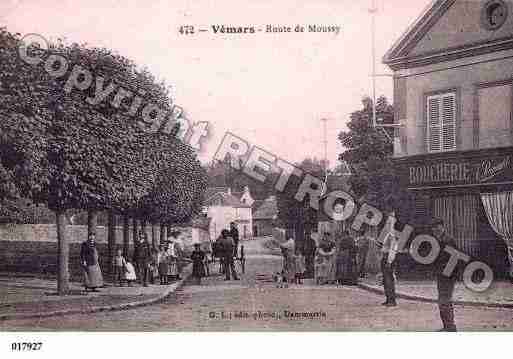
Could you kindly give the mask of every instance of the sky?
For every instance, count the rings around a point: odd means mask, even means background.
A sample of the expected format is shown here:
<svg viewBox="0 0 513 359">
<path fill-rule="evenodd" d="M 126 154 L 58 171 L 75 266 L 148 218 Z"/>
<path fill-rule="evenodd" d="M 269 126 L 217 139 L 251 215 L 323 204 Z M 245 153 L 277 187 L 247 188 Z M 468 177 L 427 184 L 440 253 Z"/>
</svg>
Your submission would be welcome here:
<svg viewBox="0 0 513 359">
<path fill-rule="evenodd" d="M 337 165 L 338 154 L 344 150 L 337 139 L 338 132 L 345 129 L 350 113 L 361 108 L 361 98 L 372 93 L 371 23 L 368 10 L 372 5 L 372 0 L 240 0 L 234 1 L 212 0 L 0 0 L 0 24 L 12 32 L 37 33 L 50 40 L 64 37 L 70 42 L 85 42 L 91 45 L 110 48 L 146 67 L 160 79 L 171 85 L 173 101 L 184 108 L 191 122 L 209 121 L 211 135 L 199 154 L 200 160 L 207 162 L 211 160 L 225 132 L 229 131 L 289 162 L 298 162 L 307 157 L 324 158 L 322 118 L 327 118 L 328 159 L 331 166 Z M 376 19 L 376 53 L 377 73 L 390 73 L 390 69 L 381 64 L 381 58 L 431 0 L 376 0 L 378 11 Z M 341 26 L 340 33 L 265 33 L 266 25 L 293 26 L 302 25 Z M 265 30 L 254 34 L 213 34 L 212 25 L 254 26 Z M 377 96 L 382 94 L 392 100 L 392 78 L 380 76 L 376 82 Z M 183 35 L 178 32 L 180 25 L 193 25 L 197 32 L 193 35 Z M 198 34 L 197 28 L 210 30 Z"/>
</svg>

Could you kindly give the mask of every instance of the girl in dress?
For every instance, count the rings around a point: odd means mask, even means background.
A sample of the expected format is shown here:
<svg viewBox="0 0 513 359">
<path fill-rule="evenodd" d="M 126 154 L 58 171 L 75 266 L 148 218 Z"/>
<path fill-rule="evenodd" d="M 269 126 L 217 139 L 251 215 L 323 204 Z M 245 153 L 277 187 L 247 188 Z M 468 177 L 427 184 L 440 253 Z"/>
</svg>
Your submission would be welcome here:
<svg viewBox="0 0 513 359">
<path fill-rule="evenodd" d="M 125 267 L 124 278 L 128 284 L 129 287 L 132 287 L 133 282 L 135 282 L 137 278 L 134 266 L 129 262 L 127 261 L 125 261 Z"/>
<path fill-rule="evenodd" d="M 160 285 L 164 285 L 169 284 L 168 280 L 169 270 L 169 264 L 165 247 L 166 246 L 162 245 L 159 247 L 159 251 L 157 257 L 157 263 L 159 275 L 160 283 Z"/>
</svg>

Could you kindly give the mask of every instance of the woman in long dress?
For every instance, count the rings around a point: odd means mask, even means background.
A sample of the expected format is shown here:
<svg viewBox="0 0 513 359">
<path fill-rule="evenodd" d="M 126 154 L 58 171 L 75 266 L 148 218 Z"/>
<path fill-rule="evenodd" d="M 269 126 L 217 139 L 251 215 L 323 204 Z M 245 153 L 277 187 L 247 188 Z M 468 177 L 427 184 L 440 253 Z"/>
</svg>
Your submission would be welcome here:
<svg viewBox="0 0 513 359">
<path fill-rule="evenodd" d="M 83 242 L 81 246 L 80 257 L 81 261 L 84 271 L 84 285 L 86 292 L 89 290 L 96 292 L 98 288 L 103 286 L 103 278 L 98 259 L 99 258 L 98 253 L 96 246 L 95 239 L 95 233 L 90 233 L 87 241 Z"/>
<path fill-rule="evenodd" d="M 177 279 L 178 275 L 177 258 L 175 250 L 175 245 L 174 243 L 171 239 L 168 243 L 168 246 L 166 252 L 166 258 L 168 266 L 168 282 L 169 284 L 169 280 L 173 280 Z"/>
<path fill-rule="evenodd" d="M 283 275 L 286 280 L 288 284 L 294 283 L 295 281 L 296 270 L 295 255 L 294 256 L 295 250 L 295 244 L 292 238 L 285 242 L 280 245 L 282 250 L 283 260 Z"/>
<path fill-rule="evenodd" d="M 337 244 L 338 250 L 336 262 L 336 269 L 337 267 L 336 276 L 337 281 L 339 284 L 350 285 L 355 285 L 357 281 L 356 255 L 357 251 L 354 240 L 348 232 L 344 231 L 338 240 Z"/>
<path fill-rule="evenodd" d="M 315 267 L 315 278 L 317 284 L 322 284 L 331 283 L 335 282 L 336 276 L 336 248 L 334 244 L 329 239 L 329 235 L 327 232 L 324 237 L 320 242 L 316 252 Z"/>
</svg>

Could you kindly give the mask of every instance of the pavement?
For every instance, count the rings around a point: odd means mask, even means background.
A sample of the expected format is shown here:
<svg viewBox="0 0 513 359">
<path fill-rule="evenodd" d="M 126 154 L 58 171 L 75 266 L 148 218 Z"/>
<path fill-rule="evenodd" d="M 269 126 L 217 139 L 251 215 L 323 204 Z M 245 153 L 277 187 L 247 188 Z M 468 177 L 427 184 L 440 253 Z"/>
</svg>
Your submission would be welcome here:
<svg viewBox="0 0 513 359">
<path fill-rule="evenodd" d="M 454 304 L 474 306 L 493 307 L 513 308 L 513 284 L 508 281 L 495 281 L 488 289 L 482 292 L 476 292 L 469 289 L 461 282 L 456 283 L 453 299 Z M 432 280 L 421 281 L 423 280 L 405 281 L 400 279 L 396 281 L 396 295 L 400 298 L 429 302 L 437 302 L 437 291 L 436 282 Z M 380 294 L 384 294 L 383 286 L 379 282 L 374 275 L 372 275 L 360 281 L 359 287 Z"/>
<path fill-rule="evenodd" d="M 282 259 L 263 246 L 264 241 L 245 241 L 247 257 L 246 270 L 239 281 L 227 281 L 219 274 L 217 265 L 211 266 L 211 276 L 203 279 L 199 286 L 191 280 L 184 280 L 169 286 L 131 287 L 106 287 L 102 292 L 82 295 L 80 283 L 72 283 L 72 295 L 61 297 L 55 295 L 56 284 L 53 280 L 0 274 L 0 319 L 0 331 L 218 331 L 425 331 L 436 331 L 441 325 L 435 300 L 436 291 L 433 282 L 412 282 L 398 281 L 398 291 L 402 297 L 397 307 L 387 308 L 380 305 L 383 300 L 382 287 L 373 279 L 367 279 L 359 286 L 315 285 L 312 280 L 305 280 L 303 285 L 291 285 L 287 288 L 277 288 L 271 276 L 281 269 Z M 455 310 L 458 329 L 465 331 L 484 331 L 513 330 L 513 312 L 510 308 L 512 294 L 511 286 L 499 282 L 495 288 L 487 293 L 472 294 L 460 286 L 456 288 L 455 299 L 461 302 Z M 183 277 L 189 276 L 191 267 L 187 267 Z M 237 262 L 239 273 L 241 268 Z"/>
<path fill-rule="evenodd" d="M 8 320 L 28 318 L 55 316 L 73 314 L 126 309 L 157 303 L 167 297 L 182 285 L 190 274 L 192 269 L 190 265 L 183 270 L 183 279 L 167 285 L 151 285 L 144 287 L 135 282 L 131 288 L 125 285 L 121 287 L 108 282 L 105 283 L 105 287 L 98 292 L 85 292 L 81 282 L 70 282 L 70 294 L 60 297 L 56 292 L 57 284 L 55 279 L 47 278 L 41 278 L 35 275 L 8 273 L 0 273 L 0 320 Z"/>
<path fill-rule="evenodd" d="M 227 281 L 217 273 L 216 265 L 211 267 L 213 275 L 203 279 L 200 286 L 190 280 L 167 297 L 155 304 L 125 310 L 75 314 L 63 316 L 0 321 L 0 331 L 153 331 L 363 331 L 437 331 L 441 326 L 437 304 L 404 299 L 398 301 L 398 307 L 382 307 L 383 296 L 355 286 L 315 285 L 310 280 L 301 285 L 292 285 L 287 288 L 278 288 L 272 280 L 272 274 L 281 269 L 281 257 L 266 255 L 249 255 L 246 264 L 246 271 L 238 281 Z M 468 306 L 464 305 L 455 307 L 456 322 L 460 331 L 494 331 L 513 330 L 513 313 L 512 309 Z"/>
</svg>

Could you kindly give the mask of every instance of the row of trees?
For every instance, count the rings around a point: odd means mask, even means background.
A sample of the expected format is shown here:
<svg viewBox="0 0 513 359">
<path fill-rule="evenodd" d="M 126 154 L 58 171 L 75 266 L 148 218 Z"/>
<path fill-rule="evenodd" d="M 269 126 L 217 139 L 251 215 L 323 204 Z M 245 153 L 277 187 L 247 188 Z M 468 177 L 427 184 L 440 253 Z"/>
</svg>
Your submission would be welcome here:
<svg viewBox="0 0 513 359">
<path fill-rule="evenodd" d="M 96 86 L 120 86 L 133 93 L 144 94 L 144 101 L 153 103 L 169 114 L 173 108 L 167 85 L 157 81 L 146 69 L 141 69 L 132 61 L 107 49 L 93 48 L 78 44 L 67 45 L 61 42 L 50 45 L 49 52 L 67 59 L 70 69 L 77 65 L 96 74 L 97 83 L 86 90 L 65 91 L 67 76 L 51 77 L 42 64 L 35 66 L 27 64 L 18 57 L 17 52 L 21 40 L 19 35 L 0 28 L 0 172 L 0 199 L 4 204 L 23 198 L 36 203 L 42 203 L 55 213 L 56 218 L 59 256 L 58 293 L 65 294 L 69 289 L 68 259 L 69 248 L 66 238 L 66 215 L 71 211 L 88 211 L 88 231 L 95 231 L 98 212 L 108 210 L 111 223 L 115 214 L 124 216 L 125 244 L 128 239 L 128 227 L 130 219 L 162 225 L 184 222 L 201 210 L 203 194 L 207 185 L 206 174 L 191 148 L 175 138 L 179 128 L 164 124 L 155 130 L 155 124 L 147 122 L 140 109 L 135 113 L 129 114 L 130 106 L 126 100 L 113 106 L 113 94 L 100 104 L 91 105 L 87 99 L 95 97 Z M 41 49 L 31 47 L 32 55 L 44 55 Z M 109 256 L 115 249 L 109 244 Z M 104 78 L 104 83 L 98 84 L 99 77 Z M 59 63 L 54 63 L 54 70 L 58 70 Z"/>
</svg>

